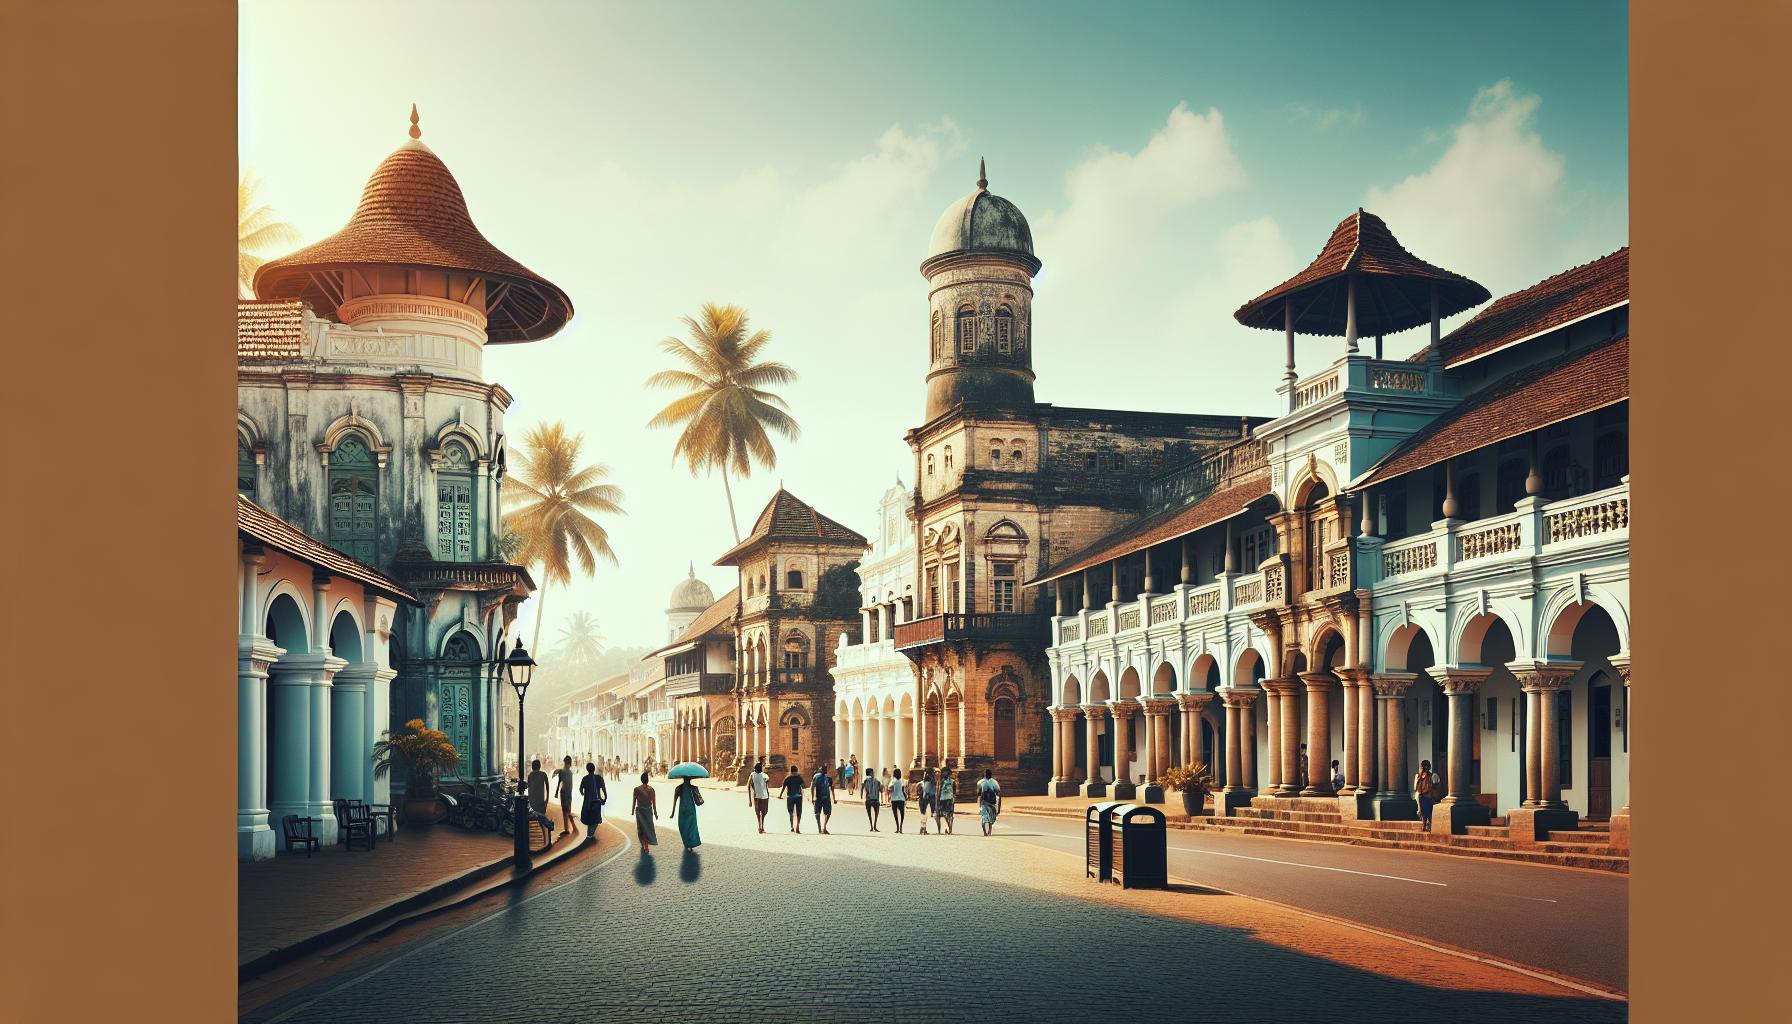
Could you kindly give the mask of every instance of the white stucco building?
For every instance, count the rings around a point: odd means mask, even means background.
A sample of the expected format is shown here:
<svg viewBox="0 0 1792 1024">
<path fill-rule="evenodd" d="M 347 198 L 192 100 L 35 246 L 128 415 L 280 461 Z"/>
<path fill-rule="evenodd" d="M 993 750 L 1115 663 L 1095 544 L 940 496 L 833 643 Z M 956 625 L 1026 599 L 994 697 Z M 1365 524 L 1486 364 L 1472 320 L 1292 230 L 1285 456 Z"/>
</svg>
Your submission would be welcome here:
<svg viewBox="0 0 1792 1024">
<path fill-rule="evenodd" d="M 899 479 L 880 499 L 876 530 L 866 556 L 859 568 L 863 643 L 851 644 L 847 635 L 840 637 L 835 666 L 835 748 L 838 760 L 857 756 L 862 767 L 910 769 L 915 755 L 915 673 L 911 660 L 895 650 L 893 626 L 909 619 L 914 600 L 915 536 L 907 515 L 913 493 Z"/>
</svg>

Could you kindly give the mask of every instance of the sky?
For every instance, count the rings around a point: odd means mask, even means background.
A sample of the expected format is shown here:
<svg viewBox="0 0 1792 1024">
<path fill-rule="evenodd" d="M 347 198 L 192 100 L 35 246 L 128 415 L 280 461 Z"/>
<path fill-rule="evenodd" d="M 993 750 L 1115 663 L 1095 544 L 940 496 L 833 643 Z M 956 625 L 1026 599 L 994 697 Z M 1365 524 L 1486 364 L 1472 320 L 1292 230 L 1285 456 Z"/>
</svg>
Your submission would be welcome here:
<svg viewBox="0 0 1792 1024">
<path fill-rule="evenodd" d="M 914 471 L 903 433 L 922 421 L 928 338 L 926 286 L 918 268 L 939 213 L 975 187 L 979 157 L 987 159 L 990 186 L 1028 216 L 1042 267 L 1032 308 L 1037 400 L 1064 406 L 1273 416 L 1283 357 L 1280 335 L 1239 327 L 1231 312 L 1308 264 L 1339 221 L 1360 206 L 1380 215 L 1413 254 L 1482 282 L 1497 297 L 1628 244 L 1627 17 L 1623 3 L 851 3 L 253 3 L 239 8 L 239 160 L 265 182 L 261 196 L 310 243 L 344 225 L 373 167 L 405 140 L 410 104 L 418 104 L 423 138 L 454 173 L 486 238 L 569 293 L 576 316 L 551 340 L 488 349 L 485 375 L 514 393 L 505 429 L 516 440 L 534 423 L 562 419 L 624 491 L 627 516 L 605 523 L 621 562 L 546 598 L 544 642 L 574 610 L 594 613 L 612 646 L 660 643 L 668 594 L 690 566 L 721 596 L 734 573 L 709 564 L 734 542 L 720 483 L 672 464 L 673 433 L 644 426 L 674 396 L 641 387 L 667 360 L 656 344 L 708 301 L 742 304 L 801 380 L 782 391 L 804 432 L 733 492 L 743 533 L 779 486 L 869 536 L 882 492 Z M 1302 376 L 1337 358 L 1341 340 L 1309 338 L 1297 346 Z M 1386 339 L 1390 357 L 1424 345 L 1423 328 Z"/>
</svg>

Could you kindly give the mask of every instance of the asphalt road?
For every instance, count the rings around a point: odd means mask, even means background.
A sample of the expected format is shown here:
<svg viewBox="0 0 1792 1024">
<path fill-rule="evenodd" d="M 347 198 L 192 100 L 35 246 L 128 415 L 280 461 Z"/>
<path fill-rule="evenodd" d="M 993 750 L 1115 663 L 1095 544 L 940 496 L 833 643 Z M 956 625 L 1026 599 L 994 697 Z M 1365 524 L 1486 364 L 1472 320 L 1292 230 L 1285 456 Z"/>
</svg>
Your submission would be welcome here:
<svg viewBox="0 0 1792 1024">
<path fill-rule="evenodd" d="M 979 836 L 974 813 L 960 816 L 958 836 L 912 836 L 866 833 L 862 808 L 842 800 L 833 835 L 789 835 L 775 807 L 768 835 L 757 835 L 740 794 L 710 792 L 703 813 L 704 844 L 696 853 L 683 853 L 670 822 L 660 823 L 661 847 L 643 857 L 625 820 L 628 843 L 563 884 L 493 903 L 488 914 L 366 958 L 244 1015 L 250 1022 L 528 1021 L 1024 1021 L 1028 1024 L 1099 1019 L 1311 1021 L 1622 1021 L 1628 1005 L 1569 992 L 1547 996 L 1419 983 L 1270 942 L 1248 927 L 1201 923 L 1005 881 L 1016 870 L 1063 872 L 1065 888 L 1086 885 L 1073 858 L 1025 849 L 1015 842 L 1063 846 L 1065 830 L 1038 818 L 1005 815 L 993 840 Z M 1332 886 L 1372 892 L 1390 905 L 1412 899 L 1416 883 L 1338 875 Z M 1176 852 L 1175 871 L 1196 876 L 1183 858 L 1229 862 L 1227 858 Z M 1332 873 L 1238 860 L 1245 870 Z M 1316 863 L 1327 851 L 1303 847 L 1283 859 Z M 1323 892 L 1325 885 L 1297 876 L 1284 890 Z M 1429 878 L 1410 868 L 1390 874 Z"/>
<path fill-rule="evenodd" d="M 1495 860 L 1280 839 L 1171 830 L 1168 838 L 1170 871 L 1173 877 L 1451 945 L 1620 990 L 1628 991 L 1628 876 L 1586 870 L 1520 864 Z M 1016 815 L 1003 818 L 1004 831 L 1015 838 L 1083 855 L 1083 823 L 1065 819 Z"/>
</svg>

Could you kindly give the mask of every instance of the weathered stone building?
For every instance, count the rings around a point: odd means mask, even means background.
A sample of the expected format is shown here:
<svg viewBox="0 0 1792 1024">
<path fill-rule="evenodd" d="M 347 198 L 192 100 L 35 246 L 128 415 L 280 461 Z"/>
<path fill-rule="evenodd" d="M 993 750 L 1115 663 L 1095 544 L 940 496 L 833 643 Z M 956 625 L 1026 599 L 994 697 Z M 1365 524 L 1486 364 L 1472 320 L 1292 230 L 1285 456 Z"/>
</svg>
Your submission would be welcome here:
<svg viewBox="0 0 1792 1024">
<path fill-rule="evenodd" d="M 734 772 L 743 782 L 756 758 L 779 768 L 792 764 L 806 769 L 834 758 L 832 658 L 840 634 L 855 636 L 860 621 L 855 570 L 868 542 L 863 536 L 821 514 L 781 487 L 758 517 L 749 535 L 714 563 L 737 568 L 739 576 L 734 693 L 738 759 Z"/>
</svg>

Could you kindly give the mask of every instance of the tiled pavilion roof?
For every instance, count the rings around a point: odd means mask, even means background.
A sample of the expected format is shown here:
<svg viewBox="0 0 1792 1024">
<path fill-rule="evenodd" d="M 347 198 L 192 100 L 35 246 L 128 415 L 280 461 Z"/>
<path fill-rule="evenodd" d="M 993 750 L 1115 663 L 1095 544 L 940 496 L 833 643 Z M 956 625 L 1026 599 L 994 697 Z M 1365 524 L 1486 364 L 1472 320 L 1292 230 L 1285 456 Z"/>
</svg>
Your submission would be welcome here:
<svg viewBox="0 0 1792 1024">
<path fill-rule="evenodd" d="M 303 359 L 304 303 L 297 300 L 269 302 L 239 299 L 237 317 L 237 354 L 239 362 L 285 362 Z"/>
<path fill-rule="evenodd" d="M 865 537 L 819 513 L 814 508 L 781 487 L 760 514 L 748 536 L 720 557 L 714 565 L 735 565 L 747 551 L 769 541 L 787 541 L 829 544 L 861 548 L 869 548 L 869 542 Z"/>
<path fill-rule="evenodd" d="M 1438 342 L 1446 365 L 1456 365 L 1509 346 L 1628 302 L 1628 246 L 1603 257 L 1570 269 L 1520 291 L 1503 296 Z M 1414 361 L 1423 360 L 1429 353 L 1429 346 L 1410 357 Z"/>
<path fill-rule="evenodd" d="M 1284 299 L 1294 309 L 1297 334 L 1343 336 L 1346 323 L 1347 277 L 1357 278 L 1358 335 L 1389 334 L 1431 322 L 1430 289 L 1437 286 L 1441 317 L 1448 317 L 1490 299 L 1489 290 L 1468 278 L 1420 260 L 1402 247 L 1381 218 L 1360 209 L 1340 222 L 1315 260 L 1305 270 L 1241 307 L 1234 318 L 1244 326 L 1281 331 L 1284 326 Z"/>
<path fill-rule="evenodd" d="M 1026 584 L 1032 586 L 1047 583 L 1086 569 L 1188 534 L 1240 514 L 1253 502 L 1271 492 L 1270 474 L 1266 471 L 1231 486 L 1217 491 L 1191 505 L 1140 520 L 1117 531 L 1074 554 Z"/>
</svg>

